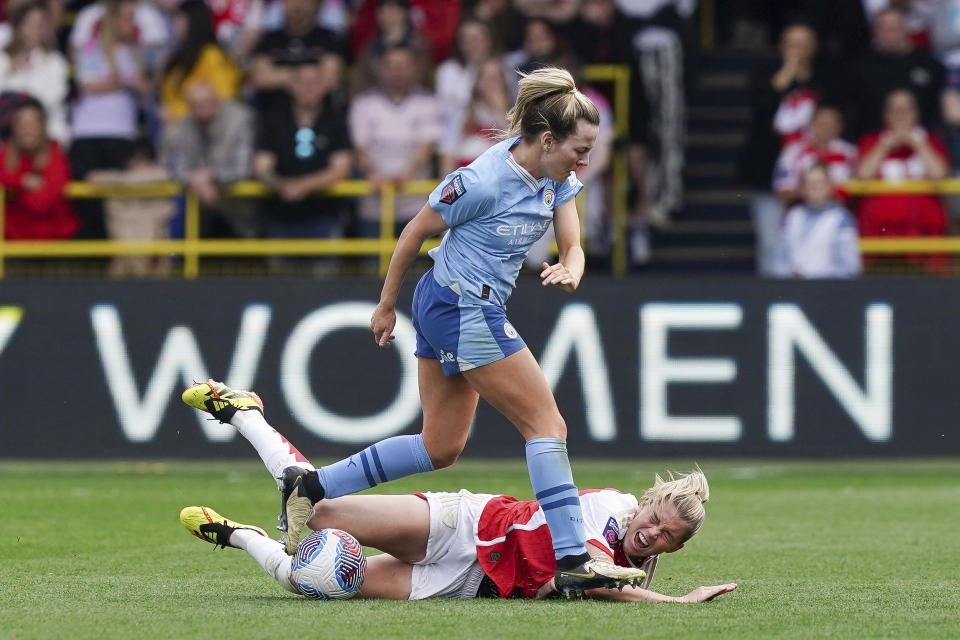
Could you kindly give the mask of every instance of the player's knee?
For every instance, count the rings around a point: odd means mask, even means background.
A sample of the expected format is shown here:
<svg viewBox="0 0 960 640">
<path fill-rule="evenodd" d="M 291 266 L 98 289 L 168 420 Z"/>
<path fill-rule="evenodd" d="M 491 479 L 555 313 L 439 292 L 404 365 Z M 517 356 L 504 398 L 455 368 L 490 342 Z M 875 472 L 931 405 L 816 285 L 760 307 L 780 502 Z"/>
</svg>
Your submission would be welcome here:
<svg viewBox="0 0 960 640">
<path fill-rule="evenodd" d="M 562 418 L 553 426 L 553 435 L 549 436 L 559 439 L 566 440 L 567 436 L 567 430 L 565 422 Z"/>
<path fill-rule="evenodd" d="M 307 522 L 307 526 L 313 530 L 318 530 L 322 528 L 338 528 L 336 522 L 338 505 L 333 500 L 322 500 L 314 505 L 313 512 Z"/>
<path fill-rule="evenodd" d="M 565 422 L 561 415 L 558 412 L 548 418 L 539 420 L 533 426 L 532 438 L 554 438 L 566 440 L 567 435 L 567 430 Z"/>
<path fill-rule="evenodd" d="M 427 450 L 434 469 L 440 469 L 452 466 L 458 459 L 462 451 L 462 447 L 439 447 L 434 450 Z"/>
</svg>

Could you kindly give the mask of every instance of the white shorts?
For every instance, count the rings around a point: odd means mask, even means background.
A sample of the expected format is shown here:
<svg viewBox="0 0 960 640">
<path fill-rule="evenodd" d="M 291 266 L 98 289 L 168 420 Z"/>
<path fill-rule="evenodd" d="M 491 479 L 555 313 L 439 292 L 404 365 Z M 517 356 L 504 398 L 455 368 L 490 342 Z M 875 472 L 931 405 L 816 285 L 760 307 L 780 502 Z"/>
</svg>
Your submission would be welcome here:
<svg viewBox="0 0 960 640">
<path fill-rule="evenodd" d="M 436 597 L 461 599 L 475 598 L 484 574 L 478 562 L 475 539 L 476 526 L 485 505 L 494 496 L 487 494 L 473 494 L 465 489 L 455 493 L 425 493 L 430 513 L 430 528 L 425 558 L 414 564 L 411 583 L 410 601 Z"/>
</svg>

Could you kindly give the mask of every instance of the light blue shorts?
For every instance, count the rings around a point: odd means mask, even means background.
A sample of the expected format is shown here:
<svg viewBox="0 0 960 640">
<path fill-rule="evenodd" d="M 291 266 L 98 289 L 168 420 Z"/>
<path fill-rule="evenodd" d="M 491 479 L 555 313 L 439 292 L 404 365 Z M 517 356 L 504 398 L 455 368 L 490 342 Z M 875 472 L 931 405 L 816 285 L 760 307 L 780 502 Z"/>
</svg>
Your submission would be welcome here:
<svg viewBox="0 0 960 640">
<path fill-rule="evenodd" d="M 500 360 L 526 347 L 524 341 L 506 317 L 504 308 L 497 305 L 482 305 L 466 304 L 461 296 L 449 287 L 437 284 L 431 268 L 418 282 L 413 299 L 412 319 L 417 341 L 416 356 L 434 358 L 440 361 L 445 375 L 449 376 Z"/>
</svg>

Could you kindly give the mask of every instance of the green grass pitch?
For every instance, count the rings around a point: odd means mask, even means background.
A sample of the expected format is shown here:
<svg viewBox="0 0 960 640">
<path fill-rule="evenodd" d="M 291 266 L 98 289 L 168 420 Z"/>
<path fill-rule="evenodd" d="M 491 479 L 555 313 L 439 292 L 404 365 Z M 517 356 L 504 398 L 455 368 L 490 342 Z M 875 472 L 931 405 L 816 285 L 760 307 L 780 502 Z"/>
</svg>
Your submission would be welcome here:
<svg viewBox="0 0 960 640">
<path fill-rule="evenodd" d="M 0 638 L 345 638 L 645 638 L 957 638 L 960 631 L 960 460 L 835 462 L 701 461 L 713 489 L 705 527 L 682 551 L 662 559 L 654 588 L 675 596 L 701 585 L 737 581 L 740 589 L 706 605 L 662 605 L 548 601 L 311 602 L 282 591 L 243 551 L 221 550 L 190 537 L 177 521 L 181 506 L 208 504 L 227 516 L 273 530 L 278 499 L 260 464 L 248 461 L 116 463 L 0 462 Z M 488 462 L 465 460 L 448 470 L 379 487 L 382 492 L 468 489 L 531 496 L 523 461 Z M 651 483 L 654 471 L 688 468 L 690 462 L 622 462 L 574 460 L 575 477 L 582 488 L 614 486 L 637 493 Z"/>
</svg>

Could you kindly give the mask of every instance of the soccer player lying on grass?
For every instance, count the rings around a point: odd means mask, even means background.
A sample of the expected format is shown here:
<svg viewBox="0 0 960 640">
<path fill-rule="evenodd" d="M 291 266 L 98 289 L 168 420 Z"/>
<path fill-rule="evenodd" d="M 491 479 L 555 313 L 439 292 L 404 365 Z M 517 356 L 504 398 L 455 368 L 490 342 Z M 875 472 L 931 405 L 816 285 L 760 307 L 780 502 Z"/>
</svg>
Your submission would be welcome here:
<svg viewBox="0 0 960 640">
<path fill-rule="evenodd" d="M 363 545 L 381 550 L 383 554 L 369 557 L 360 597 L 388 599 L 503 597 L 542 598 L 555 594 L 554 578 L 556 563 L 545 517 L 536 500 L 520 501 L 504 495 L 473 494 L 463 489 L 457 493 L 428 493 L 409 495 L 352 495 L 318 502 L 308 523 L 310 529 L 334 528 L 349 532 Z M 634 496 L 611 489 L 582 491 L 581 500 L 590 554 L 609 558 L 620 566 L 640 568 L 647 574 L 640 587 L 628 586 L 621 591 L 601 588 L 586 590 L 585 596 L 597 599 L 642 602 L 705 602 L 737 588 L 735 583 L 700 587 L 683 596 L 672 597 L 649 590 L 660 554 L 676 552 L 702 527 L 709 490 L 705 475 L 698 469 L 665 482 L 659 476 L 638 502 Z M 297 593 L 290 580 L 291 560 L 281 542 L 271 540 L 261 528 L 230 521 L 207 507 L 186 507 L 181 513 L 181 521 L 193 535 L 218 545 L 244 549 L 286 590 Z"/>
</svg>

